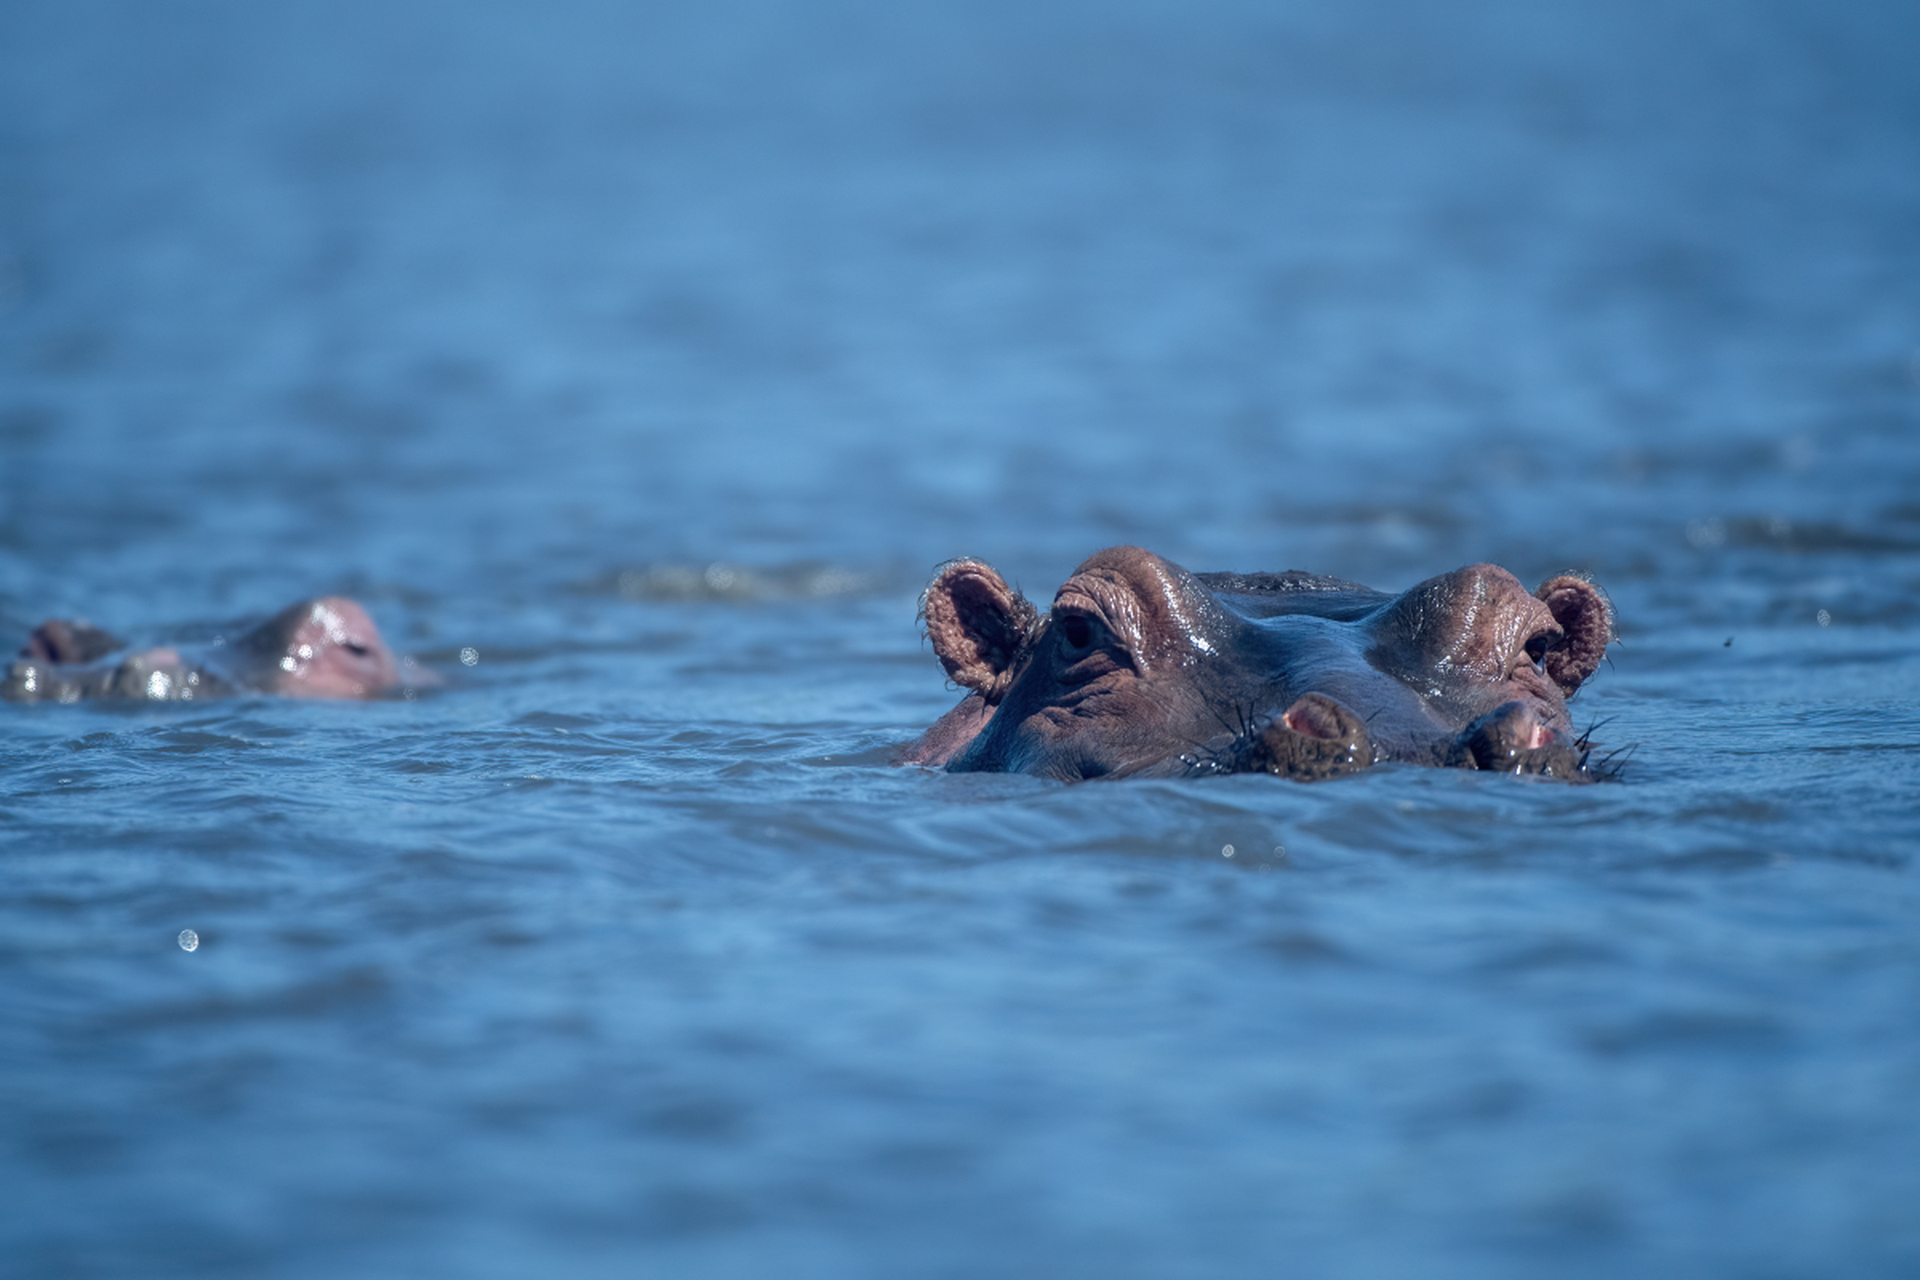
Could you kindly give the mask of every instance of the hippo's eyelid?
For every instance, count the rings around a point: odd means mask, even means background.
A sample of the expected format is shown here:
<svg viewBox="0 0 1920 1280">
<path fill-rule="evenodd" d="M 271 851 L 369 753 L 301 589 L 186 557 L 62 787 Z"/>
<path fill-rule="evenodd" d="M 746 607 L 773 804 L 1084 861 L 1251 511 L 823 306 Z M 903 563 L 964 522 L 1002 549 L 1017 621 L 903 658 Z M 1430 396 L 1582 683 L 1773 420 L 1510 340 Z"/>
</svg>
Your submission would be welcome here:
<svg viewBox="0 0 1920 1280">
<path fill-rule="evenodd" d="M 342 647 L 357 657 L 366 657 L 371 651 L 369 646 L 355 640 L 343 640 Z"/>
</svg>

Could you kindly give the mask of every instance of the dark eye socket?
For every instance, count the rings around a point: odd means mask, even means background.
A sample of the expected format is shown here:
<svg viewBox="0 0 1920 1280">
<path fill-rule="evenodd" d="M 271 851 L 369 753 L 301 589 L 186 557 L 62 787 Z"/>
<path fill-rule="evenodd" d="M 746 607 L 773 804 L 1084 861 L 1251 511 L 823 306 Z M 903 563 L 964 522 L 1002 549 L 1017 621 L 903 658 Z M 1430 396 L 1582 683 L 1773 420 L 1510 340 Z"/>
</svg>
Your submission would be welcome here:
<svg viewBox="0 0 1920 1280">
<path fill-rule="evenodd" d="M 1545 656 L 1554 646 L 1554 638 L 1550 633 L 1541 632 L 1529 639 L 1525 646 L 1525 653 L 1533 663 L 1538 664 L 1543 661 Z"/>
<path fill-rule="evenodd" d="M 1091 622 L 1083 616 L 1076 614 L 1068 614 L 1061 617 L 1058 622 L 1061 633 L 1067 645 L 1074 650 L 1083 650 L 1089 648 L 1093 641 L 1093 627 Z"/>
<path fill-rule="evenodd" d="M 370 653 L 369 647 L 362 643 L 350 640 L 342 642 L 342 647 L 355 656 L 364 657 Z"/>
</svg>

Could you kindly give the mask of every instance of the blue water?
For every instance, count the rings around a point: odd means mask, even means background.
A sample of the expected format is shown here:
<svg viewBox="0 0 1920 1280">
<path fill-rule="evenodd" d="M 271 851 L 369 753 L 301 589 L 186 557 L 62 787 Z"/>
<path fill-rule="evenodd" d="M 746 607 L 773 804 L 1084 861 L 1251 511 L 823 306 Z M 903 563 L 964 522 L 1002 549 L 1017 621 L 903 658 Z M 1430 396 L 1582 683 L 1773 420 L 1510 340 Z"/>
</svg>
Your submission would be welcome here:
<svg viewBox="0 0 1920 1280">
<path fill-rule="evenodd" d="M 0 11 L 0 639 L 76 614 L 142 641 L 197 635 L 319 592 L 350 592 L 448 683 L 415 701 L 0 708 L 0 1269 L 26 1276 L 1900 1276 L 1920 1266 L 1920 130 L 1920 15 L 1900 3 L 1343 4 L 594 4 L 66 5 L 15 0 Z M 941 559 L 981 555 L 1043 602 L 1082 556 L 1137 542 L 1194 569 L 1310 569 L 1397 589 L 1470 561 L 1595 574 L 1619 609 L 1622 643 L 1572 708 L 1628 766 L 1603 787 L 1400 767 L 1312 787 L 1253 777 L 1075 786 L 888 768 L 885 757 L 955 700 L 914 626 L 916 593 Z"/>
</svg>

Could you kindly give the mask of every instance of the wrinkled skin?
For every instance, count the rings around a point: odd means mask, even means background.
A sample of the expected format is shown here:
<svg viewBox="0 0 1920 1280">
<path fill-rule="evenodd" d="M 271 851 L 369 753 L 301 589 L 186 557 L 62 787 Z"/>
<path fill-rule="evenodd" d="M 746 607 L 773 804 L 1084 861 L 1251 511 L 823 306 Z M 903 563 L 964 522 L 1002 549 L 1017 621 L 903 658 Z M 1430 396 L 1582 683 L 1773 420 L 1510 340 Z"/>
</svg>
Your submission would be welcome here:
<svg viewBox="0 0 1920 1280">
<path fill-rule="evenodd" d="M 301 698 L 367 699 L 401 687 L 403 667 L 360 604 L 340 596 L 296 603 L 232 642 L 206 646 L 191 659 L 174 647 L 156 647 L 121 655 L 122 641 L 86 623 L 55 619 L 36 627 L 0 684 L 0 699 L 24 702 L 72 702 L 87 698 L 184 701 L 245 693 L 262 693 Z M 432 677 L 408 663 L 404 684 L 428 684 Z"/>
<path fill-rule="evenodd" d="M 1480 563 L 1429 580 L 1398 596 L 1310 574 L 1195 574 L 1138 547 L 1114 547 L 1092 556 L 1064 583 L 1044 617 L 982 561 L 953 560 L 939 570 L 921 602 L 928 635 L 949 677 L 968 691 L 959 704 L 898 756 L 898 761 L 963 771 L 1023 772 L 1065 780 L 1112 776 L 1261 771 L 1304 780 L 1338 777 L 1386 760 L 1588 779 L 1586 743 L 1574 736 L 1566 702 L 1598 667 L 1613 636 L 1612 609 L 1598 587 L 1574 575 L 1555 577 L 1530 593 L 1506 569 Z"/>
</svg>

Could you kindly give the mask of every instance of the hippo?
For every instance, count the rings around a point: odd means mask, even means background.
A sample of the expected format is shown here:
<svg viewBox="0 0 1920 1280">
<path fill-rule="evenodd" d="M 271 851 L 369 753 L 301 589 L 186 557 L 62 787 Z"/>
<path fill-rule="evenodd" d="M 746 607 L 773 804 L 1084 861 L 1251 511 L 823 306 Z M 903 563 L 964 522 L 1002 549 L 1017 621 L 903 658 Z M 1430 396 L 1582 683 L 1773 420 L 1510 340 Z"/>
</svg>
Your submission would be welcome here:
<svg viewBox="0 0 1920 1280">
<path fill-rule="evenodd" d="M 403 665 L 408 686 L 430 682 L 424 670 L 396 659 L 365 610 L 352 599 L 334 596 L 295 603 L 231 642 L 219 640 L 199 648 L 191 660 L 174 647 L 150 648 L 115 657 L 125 644 L 107 632 L 83 622 L 53 619 L 35 629 L 0 683 L 0 700 L 72 702 L 88 698 L 185 701 L 253 692 L 300 698 L 368 699 L 401 687 Z"/>
<path fill-rule="evenodd" d="M 1398 595 L 1310 573 L 1194 573 L 1137 546 L 1100 550 L 1074 570 L 1044 616 L 984 561 L 958 558 L 941 566 L 921 599 L 921 621 L 947 676 L 966 691 L 958 705 L 895 756 L 896 762 L 961 771 L 1020 772 L 1059 780 L 1261 772 L 1302 780 L 1334 778 L 1389 761 L 1593 780 L 1589 741 L 1574 734 L 1566 702 L 1596 670 L 1615 634 L 1612 607 L 1601 590 L 1581 575 L 1556 575 L 1532 592 L 1498 565 L 1475 564 L 1429 579 Z"/>
</svg>

